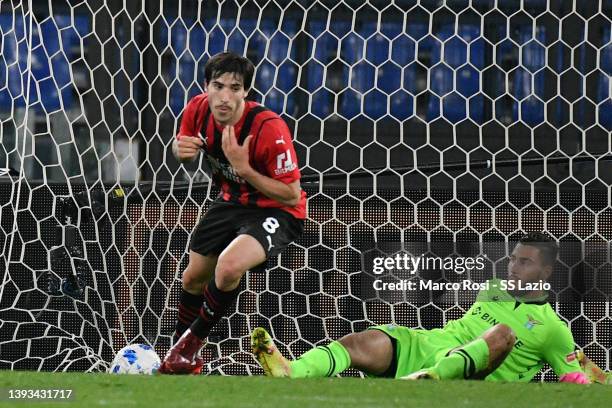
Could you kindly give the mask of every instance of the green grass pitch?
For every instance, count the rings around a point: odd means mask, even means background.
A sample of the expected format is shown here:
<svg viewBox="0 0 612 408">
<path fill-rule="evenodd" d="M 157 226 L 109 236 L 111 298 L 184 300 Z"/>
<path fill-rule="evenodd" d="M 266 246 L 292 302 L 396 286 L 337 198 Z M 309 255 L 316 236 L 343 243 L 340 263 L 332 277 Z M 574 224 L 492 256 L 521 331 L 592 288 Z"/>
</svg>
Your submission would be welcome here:
<svg viewBox="0 0 612 408">
<path fill-rule="evenodd" d="M 493 383 L 473 381 L 432 382 L 428 381 L 415 382 L 383 379 L 340 378 L 304 380 L 273 379 L 262 377 L 178 376 L 123 376 L 104 374 L 64 373 L 44 373 L 16 371 L 0 371 L 0 387 L 2 391 L 0 407 L 60 407 L 64 408 L 83 407 L 175 407 L 179 408 L 196 407 L 250 407 L 265 408 L 288 407 L 349 407 L 354 408 L 371 407 L 484 407 L 488 408 L 519 407 L 545 407 L 580 408 L 609 407 L 612 400 L 612 387 L 598 385 Z M 73 397 L 69 400 L 49 402 L 8 400 L 8 389 L 73 389 Z"/>
</svg>

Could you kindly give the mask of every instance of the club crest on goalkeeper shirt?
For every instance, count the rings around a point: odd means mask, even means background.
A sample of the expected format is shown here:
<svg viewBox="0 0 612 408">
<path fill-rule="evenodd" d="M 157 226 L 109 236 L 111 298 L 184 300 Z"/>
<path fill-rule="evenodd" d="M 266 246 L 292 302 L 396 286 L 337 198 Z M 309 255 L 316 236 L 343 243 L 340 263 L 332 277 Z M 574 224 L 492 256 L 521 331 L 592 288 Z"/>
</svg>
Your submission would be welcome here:
<svg viewBox="0 0 612 408">
<path fill-rule="evenodd" d="M 532 315 L 527 314 L 528 321 L 527 321 L 524 326 L 529 330 L 532 330 L 534 326 L 538 325 L 542 325 L 543 323 L 533 318 Z"/>
</svg>

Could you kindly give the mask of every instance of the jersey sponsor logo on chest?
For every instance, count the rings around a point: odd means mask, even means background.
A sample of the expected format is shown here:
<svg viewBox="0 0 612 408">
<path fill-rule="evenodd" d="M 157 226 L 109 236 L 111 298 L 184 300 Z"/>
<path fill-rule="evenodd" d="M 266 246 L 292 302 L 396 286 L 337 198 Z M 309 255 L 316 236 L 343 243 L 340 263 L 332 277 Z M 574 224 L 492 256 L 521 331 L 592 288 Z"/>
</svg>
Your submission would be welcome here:
<svg viewBox="0 0 612 408">
<path fill-rule="evenodd" d="M 477 306 L 472 312 L 472 315 L 477 316 L 484 321 L 492 325 L 495 325 L 499 323 L 499 321 L 493 317 L 490 313 L 486 312 L 483 312 L 481 307 Z"/>
<path fill-rule="evenodd" d="M 213 173 L 220 174 L 227 179 L 234 182 L 244 184 L 245 180 L 238 176 L 232 166 L 219 160 L 218 158 L 208 155 L 207 158 Z"/>
<path fill-rule="evenodd" d="M 481 307 L 478 306 L 470 313 L 474 316 L 479 316 L 479 318 L 493 325 L 500 323 L 497 319 L 494 318 L 491 314 L 487 312 L 483 312 Z M 528 330 L 532 330 L 536 326 L 544 324 L 540 321 L 535 319 L 532 315 L 528 314 L 527 317 L 527 322 L 524 323 L 524 327 L 528 329 Z"/>
</svg>

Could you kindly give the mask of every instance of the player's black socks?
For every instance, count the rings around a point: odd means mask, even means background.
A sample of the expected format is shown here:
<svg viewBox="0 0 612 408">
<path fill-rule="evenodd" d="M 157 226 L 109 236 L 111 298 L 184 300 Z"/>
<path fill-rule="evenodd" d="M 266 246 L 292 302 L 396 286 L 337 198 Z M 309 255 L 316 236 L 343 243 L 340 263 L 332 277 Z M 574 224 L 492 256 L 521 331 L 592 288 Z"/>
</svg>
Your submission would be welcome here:
<svg viewBox="0 0 612 408">
<path fill-rule="evenodd" d="M 179 300 L 177 321 L 175 334 L 174 335 L 174 344 L 178 340 L 183 333 L 190 327 L 194 320 L 198 317 L 200 309 L 204 301 L 204 294 L 195 295 L 188 292 L 184 289 L 182 289 Z"/>
<path fill-rule="evenodd" d="M 233 291 L 225 292 L 217 289 L 214 277 L 205 287 L 203 292 L 204 300 L 199 311 L 198 317 L 191 326 L 191 332 L 201 339 L 205 339 L 213 327 L 223 316 L 228 308 L 236 298 L 240 291 L 238 286 Z"/>
</svg>

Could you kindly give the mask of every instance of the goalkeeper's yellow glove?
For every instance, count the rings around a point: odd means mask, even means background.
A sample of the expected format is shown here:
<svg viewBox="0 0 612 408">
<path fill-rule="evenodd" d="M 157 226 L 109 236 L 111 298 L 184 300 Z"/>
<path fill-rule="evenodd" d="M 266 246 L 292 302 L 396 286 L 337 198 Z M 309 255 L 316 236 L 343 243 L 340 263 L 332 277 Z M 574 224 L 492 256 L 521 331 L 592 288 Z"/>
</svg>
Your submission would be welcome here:
<svg viewBox="0 0 612 408">
<path fill-rule="evenodd" d="M 607 384 L 612 384 L 612 376 L 610 372 L 606 372 L 599 367 L 586 356 L 583 351 L 577 351 L 576 356 L 582 369 L 592 383 Z"/>
</svg>

